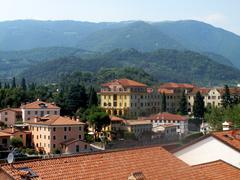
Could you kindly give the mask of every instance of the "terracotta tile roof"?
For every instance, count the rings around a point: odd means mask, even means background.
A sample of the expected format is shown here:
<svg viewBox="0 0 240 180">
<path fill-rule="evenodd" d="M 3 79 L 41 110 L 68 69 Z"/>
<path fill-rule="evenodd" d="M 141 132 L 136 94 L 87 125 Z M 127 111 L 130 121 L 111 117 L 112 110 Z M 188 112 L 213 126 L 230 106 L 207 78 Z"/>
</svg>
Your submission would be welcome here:
<svg viewBox="0 0 240 180">
<path fill-rule="evenodd" d="M 47 109 L 57 109 L 61 108 L 57 106 L 53 103 L 49 103 L 38 100 L 36 101 L 31 103 L 27 103 L 27 104 L 21 106 L 21 108 L 26 109 L 44 109 L 42 108 Z"/>
<path fill-rule="evenodd" d="M 201 94 L 202 95 L 207 95 L 211 89 L 212 88 L 201 87 L 199 88 L 195 88 L 188 94 L 193 95 L 197 95 L 195 94 L 199 91 Z"/>
<path fill-rule="evenodd" d="M 123 122 L 127 125 L 151 125 L 151 121 L 149 120 L 142 120 L 138 119 L 140 120 L 126 120 Z"/>
<path fill-rule="evenodd" d="M 240 179 L 240 169 L 229 164 L 221 160 L 219 160 L 217 161 L 211 162 L 197 165 L 193 166 L 192 167 L 196 170 L 198 170 L 202 172 L 212 179 L 225 180 L 232 179 L 230 180 L 236 179 Z"/>
<path fill-rule="evenodd" d="M 125 180 L 133 173 L 140 172 L 148 179 L 190 179 L 210 179 L 203 173 L 189 166 L 185 163 L 177 158 L 173 155 L 160 147 L 150 147 L 146 148 L 137 148 L 129 150 L 122 150 L 99 153 L 80 155 L 68 157 L 56 158 L 52 159 L 38 160 L 15 163 L 13 165 L 5 164 L 1 166 L 1 170 L 17 180 L 21 178 L 18 168 L 25 167 L 29 168 L 38 175 L 37 179 L 55 180 L 56 179 L 103 179 L 108 180 L 112 179 Z"/>
<path fill-rule="evenodd" d="M 236 130 L 225 131 L 217 132 L 213 132 L 211 135 L 221 141 L 239 151 L 240 151 L 240 129 Z"/>
<path fill-rule="evenodd" d="M 18 132 L 20 131 L 14 128 L 7 128 L 0 131 L 2 132 L 10 134 L 16 134 L 14 133 Z"/>
<path fill-rule="evenodd" d="M 139 82 L 127 79 L 117 79 L 115 80 L 114 80 L 110 82 L 102 84 L 101 86 L 105 86 L 116 85 L 121 85 L 125 87 L 147 87 L 147 85 Z"/>
<path fill-rule="evenodd" d="M 173 89 L 178 88 L 193 89 L 195 86 L 191 84 L 184 83 L 180 83 L 168 82 L 170 83 L 165 83 L 161 85 L 160 84 L 160 88 Z"/>
<path fill-rule="evenodd" d="M 22 112 L 20 108 L 3 108 L 5 109 L 1 109 L 0 112 L 8 111 L 12 111 L 21 113 Z"/>
<path fill-rule="evenodd" d="M 4 132 L 0 131 L 0 137 L 6 137 L 11 136 L 11 134 Z"/>
<path fill-rule="evenodd" d="M 62 125 L 79 125 L 84 124 L 84 123 L 76 121 L 77 120 L 72 120 L 71 118 L 67 117 L 65 117 L 57 115 L 47 115 L 43 117 L 36 117 L 30 120 L 29 123 L 29 124 L 33 124 L 50 125 L 55 125 L 53 126 Z M 37 119 L 37 123 L 36 121 Z"/>
<path fill-rule="evenodd" d="M 169 94 L 174 94 L 174 91 L 170 89 L 163 88 L 159 88 L 158 91 L 159 93 L 164 94 L 162 93 Z"/>
<path fill-rule="evenodd" d="M 163 113 L 161 113 L 153 115 L 149 117 L 144 118 L 146 119 L 155 120 L 170 120 L 177 121 L 175 120 L 181 121 L 185 121 L 189 119 L 187 118 L 189 117 L 176 114 L 173 114 L 165 112 Z"/>
<path fill-rule="evenodd" d="M 110 116 L 111 121 L 118 121 L 123 122 L 124 120 L 125 119 L 115 116 Z"/>
</svg>

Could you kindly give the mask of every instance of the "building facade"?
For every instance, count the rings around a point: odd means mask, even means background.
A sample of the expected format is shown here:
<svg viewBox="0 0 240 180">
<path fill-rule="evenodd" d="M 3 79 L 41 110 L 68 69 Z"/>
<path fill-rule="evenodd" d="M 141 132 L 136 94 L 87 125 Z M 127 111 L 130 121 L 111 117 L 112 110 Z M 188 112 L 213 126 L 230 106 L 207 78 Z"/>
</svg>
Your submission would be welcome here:
<svg viewBox="0 0 240 180">
<path fill-rule="evenodd" d="M 36 117 L 29 121 L 30 130 L 32 133 L 32 139 L 33 145 L 37 151 L 42 151 L 46 153 L 51 153 L 55 150 L 57 149 L 61 151 L 63 153 L 72 152 L 70 153 L 75 153 L 82 152 L 89 149 L 89 147 L 83 142 L 84 138 L 84 123 L 80 122 L 78 121 L 80 120 L 73 120 L 67 117 L 63 117 L 58 115 L 47 115 L 43 117 Z"/>
<path fill-rule="evenodd" d="M 7 127 L 9 127 L 14 126 L 14 125 L 17 121 L 21 121 L 22 119 L 22 112 L 20 108 L 6 108 L 1 110 L 0 111 L 0 122 L 4 123 Z"/>
<path fill-rule="evenodd" d="M 57 106 L 53 103 L 49 103 L 41 101 L 38 99 L 37 101 L 30 103 L 25 104 L 20 107 L 22 112 L 22 118 L 23 122 L 26 122 L 33 118 L 37 116 L 38 117 L 42 117 L 46 115 L 60 115 L 60 107 Z"/>
</svg>

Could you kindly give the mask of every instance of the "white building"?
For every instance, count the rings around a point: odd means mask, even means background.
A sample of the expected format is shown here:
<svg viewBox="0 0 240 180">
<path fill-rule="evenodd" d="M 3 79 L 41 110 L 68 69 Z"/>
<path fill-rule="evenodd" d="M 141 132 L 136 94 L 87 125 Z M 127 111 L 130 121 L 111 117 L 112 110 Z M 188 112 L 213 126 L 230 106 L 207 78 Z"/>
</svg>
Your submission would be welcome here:
<svg viewBox="0 0 240 180">
<path fill-rule="evenodd" d="M 151 120 L 152 126 L 153 128 L 158 126 L 161 125 L 173 125 L 177 126 L 176 130 L 179 135 L 186 135 L 188 132 L 188 118 L 187 116 L 183 116 L 175 114 L 165 113 L 158 113 L 160 114 L 156 114 L 149 117 L 144 117 L 144 119 Z"/>
<path fill-rule="evenodd" d="M 53 103 L 49 103 L 41 101 L 38 99 L 37 101 L 23 105 L 20 107 L 22 112 L 22 118 L 23 122 L 29 121 L 31 119 L 37 116 L 38 117 L 42 117 L 46 115 L 60 115 L 60 107 L 57 106 Z"/>
<path fill-rule="evenodd" d="M 190 165 L 196 165 L 209 162 L 218 160 L 222 160 L 230 164 L 239 168 L 240 168 L 240 130 L 231 130 L 233 131 L 229 131 L 215 132 L 209 135 L 207 135 L 202 138 L 201 138 L 194 142 L 182 147 L 175 152 L 174 155 Z"/>
</svg>

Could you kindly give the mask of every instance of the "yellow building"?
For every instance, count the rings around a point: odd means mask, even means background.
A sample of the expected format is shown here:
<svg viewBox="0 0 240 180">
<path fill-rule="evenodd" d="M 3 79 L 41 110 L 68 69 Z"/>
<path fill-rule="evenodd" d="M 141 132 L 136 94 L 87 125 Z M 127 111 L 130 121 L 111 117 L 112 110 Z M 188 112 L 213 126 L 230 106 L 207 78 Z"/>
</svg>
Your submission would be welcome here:
<svg viewBox="0 0 240 180">
<path fill-rule="evenodd" d="M 130 117 L 136 117 L 158 112 L 160 111 L 160 94 L 155 90 L 147 87 L 147 85 L 132 80 L 126 79 L 118 79 L 101 85 L 101 93 L 100 91 L 101 99 L 101 107 L 104 108 L 109 115 L 114 115 Z"/>
</svg>

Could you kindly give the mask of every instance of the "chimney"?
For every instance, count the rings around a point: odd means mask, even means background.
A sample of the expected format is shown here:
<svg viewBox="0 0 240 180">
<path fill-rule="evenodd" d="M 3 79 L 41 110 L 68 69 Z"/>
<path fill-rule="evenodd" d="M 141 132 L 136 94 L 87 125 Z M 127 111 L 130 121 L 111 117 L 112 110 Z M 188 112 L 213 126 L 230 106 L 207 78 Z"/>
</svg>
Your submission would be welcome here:
<svg viewBox="0 0 240 180">
<path fill-rule="evenodd" d="M 80 119 L 78 115 L 76 118 L 77 123 L 78 122 L 80 122 Z"/>
</svg>

